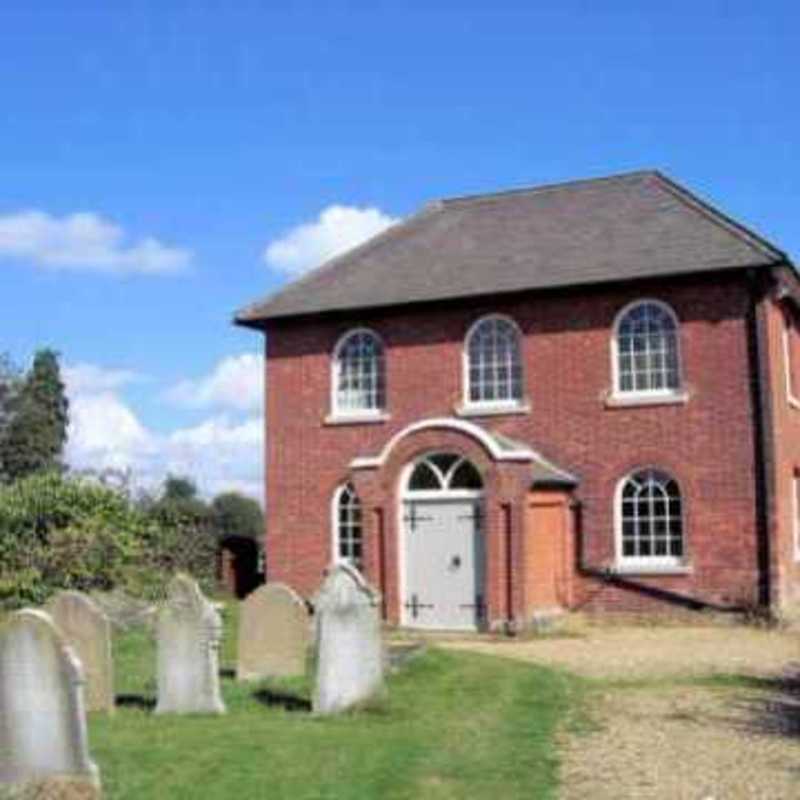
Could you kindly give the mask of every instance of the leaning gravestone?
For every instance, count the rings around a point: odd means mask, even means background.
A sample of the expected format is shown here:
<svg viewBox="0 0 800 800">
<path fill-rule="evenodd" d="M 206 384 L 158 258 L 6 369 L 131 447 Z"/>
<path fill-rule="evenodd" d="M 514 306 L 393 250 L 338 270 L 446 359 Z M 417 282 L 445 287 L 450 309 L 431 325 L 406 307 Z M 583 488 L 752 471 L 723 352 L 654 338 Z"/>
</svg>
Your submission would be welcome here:
<svg viewBox="0 0 800 800">
<path fill-rule="evenodd" d="M 157 626 L 158 654 L 158 701 L 155 713 L 225 713 L 225 708 L 220 694 L 218 652 L 222 629 L 219 613 L 203 595 L 197 583 L 187 575 L 178 575 L 169 583 L 167 600 L 159 612 Z"/>
<path fill-rule="evenodd" d="M 250 594 L 242 604 L 240 616 L 237 667 L 237 679 L 243 680 L 300 675 L 305 671 L 306 657 L 310 640 L 309 617 L 305 602 L 289 587 L 279 582 L 262 586 Z"/>
<path fill-rule="evenodd" d="M 100 797 L 99 772 L 89 757 L 83 693 L 83 677 L 81 664 L 46 613 L 38 610 L 24 610 L 14 613 L 0 630 L 0 797 L 18 798 L 39 797 L 87 800 Z"/>
<path fill-rule="evenodd" d="M 111 628 L 109 619 L 92 599 L 82 593 L 74 591 L 61 591 L 48 603 L 48 610 L 68 645 L 74 649 L 82 664 L 86 680 L 85 699 L 87 711 L 99 711 L 114 712 L 114 703 Z"/>
<path fill-rule="evenodd" d="M 313 700 L 313 711 L 318 714 L 331 714 L 366 703 L 383 692 L 384 657 L 381 636 L 378 594 L 368 586 L 358 571 L 345 563 L 330 568 L 315 602 L 316 622 L 316 681 Z"/>
</svg>

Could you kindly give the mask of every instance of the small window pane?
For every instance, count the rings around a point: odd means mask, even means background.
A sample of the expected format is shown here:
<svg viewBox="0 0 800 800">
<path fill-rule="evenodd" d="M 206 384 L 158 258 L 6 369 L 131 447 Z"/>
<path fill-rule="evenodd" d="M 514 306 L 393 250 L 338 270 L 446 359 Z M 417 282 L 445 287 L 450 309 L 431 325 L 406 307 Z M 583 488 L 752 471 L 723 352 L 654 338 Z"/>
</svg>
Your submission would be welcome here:
<svg viewBox="0 0 800 800">
<path fill-rule="evenodd" d="M 457 489 L 479 490 L 484 486 L 480 474 L 473 464 L 467 461 L 462 461 L 454 471 L 450 481 L 450 489 Z"/>
<path fill-rule="evenodd" d="M 442 488 L 440 479 L 435 472 L 427 463 L 423 461 L 416 466 L 412 474 L 409 484 L 409 488 L 413 490 L 436 490 Z"/>
</svg>

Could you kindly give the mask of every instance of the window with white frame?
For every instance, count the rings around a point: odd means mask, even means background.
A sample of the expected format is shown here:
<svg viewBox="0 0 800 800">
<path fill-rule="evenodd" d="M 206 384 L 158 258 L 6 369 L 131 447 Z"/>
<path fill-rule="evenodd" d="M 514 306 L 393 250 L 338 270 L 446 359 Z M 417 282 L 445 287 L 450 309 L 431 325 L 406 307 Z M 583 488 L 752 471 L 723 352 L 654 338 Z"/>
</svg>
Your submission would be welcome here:
<svg viewBox="0 0 800 800">
<path fill-rule="evenodd" d="M 347 562 L 361 571 L 363 567 L 363 546 L 362 507 L 358 496 L 351 484 L 346 484 L 338 489 L 334 497 L 334 560 Z"/>
<path fill-rule="evenodd" d="M 623 395 L 645 395 L 677 393 L 681 387 L 681 367 L 680 362 L 677 318 L 672 309 L 660 301 L 642 300 L 628 306 L 620 313 L 615 326 L 613 348 L 615 378 L 614 383 L 615 393 Z"/>
<path fill-rule="evenodd" d="M 668 473 L 657 469 L 649 468 L 634 472 L 625 478 L 618 487 L 616 513 L 619 539 L 618 543 L 619 563 L 644 566 L 675 565 L 683 563 L 685 552 L 682 500 L 679 485 Z"/>
<path fill-rule="evenodd" d="M 523 382 L 520 335 L 518 327 L 510 320 L 500 316 L 489 316 L 478 321 L 468 333 L 465 350 L 465 401 L 467 405 L 482 406 L 496 406 L 520 404 L 523 398 Z"/>
<path fill-rule="evenodd" d="M 340 415 L 352 415 L 378 413 L 384 408 L 385 398 L 385 371 L 383 345 L 377 335 L 370 330 L 360 329 L 346 334 L 340 341 L 335 349 L 333 365 L 332 405 L 334 413 Z"/>
<path fill-rule="evenodd" d="M 789 313 L 785 311 L 783 335 L 784 368 L 787 399 L 792 406 L 800 406 L 800 388 L 797 383 L 800 378 L 800 337 L 794 319 Z"/>
</svg>

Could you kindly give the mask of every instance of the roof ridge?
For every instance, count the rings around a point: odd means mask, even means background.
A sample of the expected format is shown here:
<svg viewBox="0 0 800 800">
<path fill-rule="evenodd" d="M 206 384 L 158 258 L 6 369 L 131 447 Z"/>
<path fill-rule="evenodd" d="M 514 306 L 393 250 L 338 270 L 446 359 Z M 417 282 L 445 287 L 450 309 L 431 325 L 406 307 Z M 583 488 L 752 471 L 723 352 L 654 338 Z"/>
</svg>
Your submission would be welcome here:
<svg viewBox="0 0 800 800">
<path fill-rule="evenodd" d="M 479 204 L 511 196 L 534 194 L 586 185 L 622 181 L 659 175 L 658 169 L 642 169 L 591 178 L 576 179 L 516 188 L 492 192 L 471 194 L 441 198 L 427 205 L 438 204 L 442 206 Z"/>
<path fill-rule="evenodd" d="M 777 262 L 785 261 L 791 263 L 788 254 L 771 244 L 767 239 L 736 220 L 710 202 L 705 200 L 664 173 L 658 170 L 653 170 L 651 174 L 665 189 L 691 209 L 729 233 L 735 236 L 761 255 L 766 254 Z"/>
</svg>

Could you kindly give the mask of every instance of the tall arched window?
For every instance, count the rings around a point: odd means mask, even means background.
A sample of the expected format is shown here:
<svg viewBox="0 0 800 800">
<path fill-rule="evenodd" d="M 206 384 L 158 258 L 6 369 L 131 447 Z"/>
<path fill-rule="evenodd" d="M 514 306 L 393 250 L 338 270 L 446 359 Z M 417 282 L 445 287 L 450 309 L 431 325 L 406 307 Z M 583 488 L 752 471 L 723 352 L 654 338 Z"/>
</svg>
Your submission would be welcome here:
<svg viewBox="0 0 800 800">
<path fill-rule="evenodd" d="M 684 563 L 685 549 L 682 502 L 680 487 L 673 477 L 661 470 L 650 468 L 634 472 L 621 481 L 618 488 L 616 502 L 616 512 L 618 531 L 619 564 L 662 565 L 668 566 Z"/>
<path fill-rule="evenodd" d="M 385 372 L 383 346 L 377 335 L 370 330 L 360 329 L 347 333 L 339 342 L 334 351 L 332 382 L 332 405 L 334 413 L 338 415 L 353 415 L 379 413 L 385 406 Z"/>
<path fill-rule="evenodd" d="M 352 485 L 347 484 L 338 488 L 334 496 L 333 509 L 333 557 L 335 561 L 345 561 L 362 571 L 363 565 L 363 544 L 362 511 L 360 500 Z"/>
<path fill-rule="evenodd" d="M 472 327 L 467 335 L 465 350 L 465 404 L 475 406 L 498 406 L 520 404 L 523 398 L 523 383 L 520 336 L 519 330 L 513 322 L 505 317 L 493 315 L 480 320 Z"/>
<path fill-rule="evenodd" d="M 617 318 L 614 334 L 614 353 L 615 393 L 620 394 L 669 394 L 679 392 L 682 383 L 679 350 L 677 317 L 669 306 L 654 300 L 642 300 L 625 307 Z"/>
</svg>

